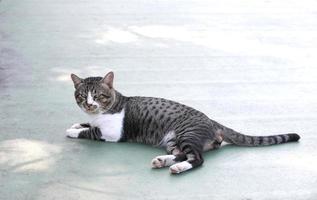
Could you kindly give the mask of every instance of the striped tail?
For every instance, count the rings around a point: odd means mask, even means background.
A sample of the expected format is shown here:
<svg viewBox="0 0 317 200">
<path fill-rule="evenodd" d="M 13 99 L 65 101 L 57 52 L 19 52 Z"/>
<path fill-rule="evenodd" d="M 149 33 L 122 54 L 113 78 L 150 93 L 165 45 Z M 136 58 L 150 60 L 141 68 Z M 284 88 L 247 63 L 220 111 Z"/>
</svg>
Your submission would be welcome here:
<svg viewBox="0 0 317 200">
<path fill-rule="evenodd" d="M 299 135 L 295 133 L 283 134 L 279 135 L 261 136 L 251 136 L 242 134 L 235 131 L 231 129 L 226 129 L 222 131 L 222 136 L 225 142 L 231 143 L 234 144 L 241 146 L 251 146 L 249 147 L 258 146 L 266 146 L 290 142 L 294 142 L 299 141 L 300 137 Z"/>
</svg>

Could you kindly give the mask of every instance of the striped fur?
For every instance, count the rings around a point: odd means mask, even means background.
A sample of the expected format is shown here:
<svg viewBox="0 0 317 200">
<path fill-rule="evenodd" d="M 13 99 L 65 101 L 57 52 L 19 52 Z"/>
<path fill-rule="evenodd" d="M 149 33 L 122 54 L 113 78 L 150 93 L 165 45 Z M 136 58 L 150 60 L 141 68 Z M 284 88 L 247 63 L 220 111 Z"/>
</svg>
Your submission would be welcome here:
<svg viewBox="0 0 317 200">
<path fill-rule="evenodd" d="M 285 143 L 294 141 L 298 141 L 300 138 L 298 134 L 293 133 L 276 135 L 264 136 L 251 136 L 242 134 L 235 131 L 231 129 L 227 129 L 224 133 L 223 135 L 224 141 L 241 146 L 248 146 L 252 147 L 259 146 L 267 146 L 272 145 Z"/>
<path fill-rule="evenodd" d="M 242 146 L 264 146 L 289 142 L 297 141 L 301 138 L 296 134 L 290 134 L 266 136 L 252 136 L 244 135 L 226 127 L 210 119 L 201 112 L 185 105 L 169 100 L 161 98 L 145 97 L 128 97 L 124 96 L 113 88 L 113 80 L 114 76 L 111 71 L 104 78 L 100 77 L 90 77 L 85 79 L 81 79 L 75 75 L 71 75 L 75 88 L 75 98 L 78 105 L 87 113 L 93 116 L 100 115 L 108 115 L 121 113 L 124 109 L 124 118 L 122 118 L 122 127 L 119 142 L 137 142 L 165 148 L 168 154 L 173 154 L 175 157 L 158 157 L 152 161 L 152 166 L 157 168 L 173 164 L 170 168 L 170 173 L 178 173 L 200 166 L 203 162 L 202 152 L 215 149 L 220 147 L 222 141 Z M 81 124 L 81 128 L 87 128 L 78 134 L 78 138 L 84 138 L 96 140 L 102 140 L 107 133 L 103 132 L 101 124 L 87 123 Z M 98 104 L 97 108 L 92 108 L 87 101 L 87 94 L 91 95 L 90 101 L 94 100 Z M 165 163 L 161 163 L 160 158 L 168 159 Z"/>
<path fill-rule="evenodd" d="M 106 141 L 102 138 L 102 134 L 99 128 L 97 127 L 93 127 L 89 129 L 81 132 L 80 133 L 78 137 L 79 138 L 88 139 L 95 140 Z"/>
</svg>

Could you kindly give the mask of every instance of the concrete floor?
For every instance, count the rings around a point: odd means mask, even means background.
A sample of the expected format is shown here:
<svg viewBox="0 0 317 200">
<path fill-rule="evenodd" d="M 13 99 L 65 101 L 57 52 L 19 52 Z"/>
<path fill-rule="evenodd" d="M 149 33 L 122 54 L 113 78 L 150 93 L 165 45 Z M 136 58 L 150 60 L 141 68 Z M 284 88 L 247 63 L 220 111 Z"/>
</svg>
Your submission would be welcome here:
<svg viewBox="0 0 317 200">
<path fill-rule="evenodd" d="M 8 200 L 23 199 L 181 199 L 317 199 L 317 149 L 316 144 L 317 100 L 317 2 L 308 0 L 295 1 L 246 1 L 225 0 L 221 1 L 188 1 L 105 0 L 101 1 L 41 0 L 1 0 L 0 5 L 0 127 L 0 199 Z M 165 152 L 162 150 L 139 144 L 112 144 L 82 140 L 73 140 L 65 138 L 65 131 L 71 124 L 89 120 L 75 105 L 72 84 L 68 76 L 72 72 L 82 76 L 103 75 L 111 69 L 115 71 L 115 87 L 125 95 L 159 96 L 182 102 L 200 110 L 221 123 L 244 133 L 256 135 L 292 132 L 298 132 L 302 137 L 301 142 L 263 148 L 242 148 L 227 145 L 217 151 L 206 153 L 204 166 L 179 176 L 171 176 L 167 169 L 153 170 L 149 166 L 152 158 Z"/>
</svg>

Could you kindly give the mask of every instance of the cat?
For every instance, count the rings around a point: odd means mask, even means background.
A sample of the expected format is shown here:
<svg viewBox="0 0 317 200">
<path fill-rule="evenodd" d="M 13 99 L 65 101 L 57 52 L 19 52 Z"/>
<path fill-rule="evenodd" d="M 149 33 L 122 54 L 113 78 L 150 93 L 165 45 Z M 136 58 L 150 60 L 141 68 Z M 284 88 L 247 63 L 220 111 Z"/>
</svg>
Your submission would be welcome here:
<svg viewBox="0 0 317 200">
<path fill-rule="evenodd" d="M 90 77 L 83 79 L 71 73 L 71 77 L 75 88 L 75 98 L 78 105 L 81 109 L 92 117 L 91 123 L 77 123 L 73 125 L 66 131 L 69 138 L 83 138 L 111 142 L 137 142 L 165 148 L 168 155 L 157 156 L 151 161 L 152 168 L 156 168 L 169 167 L 171 174 L 177 174 L 189 170 L 202 165 L 203 161 L 202 153 L 205 151 L 218 149 L 223 141 L 233 144 L 243 146 L 265 146 L 295 141 L 299 140 L 300 136 L 294 133 L 278 135 L 264 136 L 252 136 L 244 135 L 222 125 L 217 122 L 210 119 L 201 112 L 185 105 L 169 100 L 161 98 L 147 97 L 128 97 L 115 90 L 113 86 L 114 72 L 109 72 L 103 77 Z"/>
</svg>

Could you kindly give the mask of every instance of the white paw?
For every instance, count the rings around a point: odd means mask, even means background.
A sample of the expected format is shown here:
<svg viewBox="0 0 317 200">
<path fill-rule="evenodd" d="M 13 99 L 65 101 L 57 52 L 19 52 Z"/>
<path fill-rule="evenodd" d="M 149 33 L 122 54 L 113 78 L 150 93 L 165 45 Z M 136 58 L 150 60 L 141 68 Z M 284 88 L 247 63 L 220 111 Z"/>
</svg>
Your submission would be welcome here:
<svg viewBox="0 0 317 200">
<path fill-rule="evenodd" d="M 188 170 L 192 168 L 192 166 L 189 162 L 185 161 L 178 163 L 173 165 L 169 168 L 171 173 L 173 174 L 177 174 Z"/>
<path fill-rule="evenodd" d="M 72 129 L 67 129 L 66 131 L 66 135 L 71 138 L 78 138 L 78 136 L 80 133 L 81 132 L 88 129 L 89 128 L 74 129 L 70 128 Z"/>
<path fill-rule="evenodd" d="M 177 162 L 174 161 L 175 157 L 174 155 L 164 155 L 162 156 L 158 156 L 153 159 L 151 163 L 153 169 L 154 168 L 160 168 L 168 166 L 170 166 L 175 163 Z"/>
<path fill-rule="evenodd" d="M 84 128 L 79 124 L 81 123 L 77 123 L 73 124 L 70 128 L 71 129 L 79 129 Z"/>
</svg>

